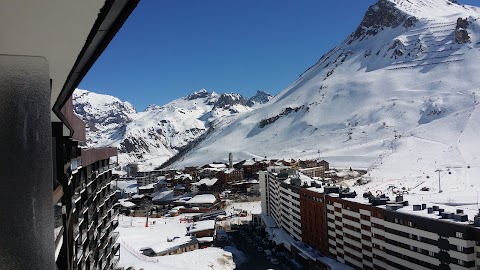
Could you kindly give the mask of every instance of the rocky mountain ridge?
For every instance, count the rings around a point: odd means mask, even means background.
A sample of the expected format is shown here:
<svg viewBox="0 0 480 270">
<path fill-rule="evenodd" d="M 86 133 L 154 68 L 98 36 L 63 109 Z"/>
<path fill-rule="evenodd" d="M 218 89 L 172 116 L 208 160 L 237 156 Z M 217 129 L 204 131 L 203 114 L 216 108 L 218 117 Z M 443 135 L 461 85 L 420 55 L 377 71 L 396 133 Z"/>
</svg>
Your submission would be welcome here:
<svg viewBox="0 0 480 270">
<path fill-rule="evenodd" d="M 113 96 L 97 94 L 86 90 L 77 89 L 74 93 L 74 111 L 80 118 L 86 122 L 87 134 L 87 144 L 91 146 L 115 146 L 119 148 L 120 156 L 120 162 L 124 164 L 132 162 L 143 164 L 148 168 L 158 166 L 192 142 L 196 140 L 208 130 L 226 118 L 252 110 L 252 106 L 268 101 L 271 96 L 261 91 L 261 99 L 256 96 L 246 99 L 239 94 L 225 93 L 219 94 L 202 89 L 187 96 L 173 101 L 163 106 L 155 105 L 150 105 L 142 112 L 137 112 L 129 102 L 124 102 Z M 251 105 L 246 104 L 251 100 L 255 100 Z"/>
</svg>

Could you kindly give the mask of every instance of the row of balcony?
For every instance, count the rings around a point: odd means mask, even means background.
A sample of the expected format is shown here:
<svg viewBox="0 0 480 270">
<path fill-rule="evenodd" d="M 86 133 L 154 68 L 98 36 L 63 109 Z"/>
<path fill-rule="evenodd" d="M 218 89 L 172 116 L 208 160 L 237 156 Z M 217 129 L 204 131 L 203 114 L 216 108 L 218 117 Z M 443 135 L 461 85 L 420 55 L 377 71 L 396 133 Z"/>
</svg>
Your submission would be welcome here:
<svg viewBox="0 0 480 270">
<path fill-rule="evenodd" d="M 89 173 L 85 171 L 80 173 L 80 175 L 77 173 L 73 180 L 73 184 L 75 193 L 82 193 L 85 188 L 90 185 L 93 181 L 94 180 L 103 174 L 110 171 L 119 165 L 114 163 L 115 164 L 111 164 L 103 166 L 96 170 L 94 170 Z M 78 163 L 81 158 L 75 158 L 77 159 L 72 159 L 71 161 L 75 160 L 76 164 L 72 167 L 73 163 L 71 164 L 71 168 L 79 169 Z M 86 176 L 82 175 L 84 174 L 88 174 Z"/>
<path fill-rule="evenodd" d="M 112 232 L 116 227 L 112 226 L 109 230 L 108 236 L 104 240 L 105 244 L 100 248 L 96 246 L 97 241 L 91 241 L 83 250 L 82 246 L 83 244 L 77 247 L 75 258 L 76 259 L 75 270 L 92 269 L 105 269 L 106 266 L 111 266 L 113 262 L 113 258 L 118 252 L 120 247 L 118 243 L 116 243 L 119 237 L 119 232 Z"/>
</svg>

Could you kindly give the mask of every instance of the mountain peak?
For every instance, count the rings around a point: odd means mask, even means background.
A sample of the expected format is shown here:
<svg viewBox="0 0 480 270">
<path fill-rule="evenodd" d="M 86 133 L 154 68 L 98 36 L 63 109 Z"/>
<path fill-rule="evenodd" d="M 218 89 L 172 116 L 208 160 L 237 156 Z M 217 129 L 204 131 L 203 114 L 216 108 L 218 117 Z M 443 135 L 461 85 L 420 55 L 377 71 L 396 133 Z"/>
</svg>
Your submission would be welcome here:
<svg viewBox="0 0 480 270">
<path fill-rule="evenodd" d="M 399 0 L 379 0 L 377 3 L 369 7 L 362 21 L 352 36 L 351 42 L 358 39 L 362 39 L 366 36 L 375 36 L 380 31 L 387 27 L 391 28 L 395 28 L 399 26 L 403 23 L 403 26 L 407 28 L 413 26 L 418 21 L 416 17 L 410 15 L 401 9 L 397 8 L 400 4 L 402 7 L 405 1 Z"/>
<path fill-rule="evenodd" d="M 235 105 L 241 105 L 245 106 L 247 102 L 242 95 L 238 94 L 230 93 L 222 93 L 218 98 L 215 104 L 216 109 L 217 108 L 226 108 Z"/>
<path fill-rule="evenodd" d="M 186 100 L 192 100 L 201 98 L 205 98 L 209 96 L 211 94 L 205 89 L 203 88 L 198 91 L 196 91 L 190 94 L 186 97 Z"/>
<path fill-rule="evenodd" d="M 268 93 L 261 90 L 257 90 L 256 94 L 253 96 L 249 98 L 248 97 L 247 104 L 250 107 L 256 106 L 254 105 L 258 104 L 264 104 L 268 102 L 268 101 L 272 99 L 272 95 L 271 95 Z"/>
</svg>

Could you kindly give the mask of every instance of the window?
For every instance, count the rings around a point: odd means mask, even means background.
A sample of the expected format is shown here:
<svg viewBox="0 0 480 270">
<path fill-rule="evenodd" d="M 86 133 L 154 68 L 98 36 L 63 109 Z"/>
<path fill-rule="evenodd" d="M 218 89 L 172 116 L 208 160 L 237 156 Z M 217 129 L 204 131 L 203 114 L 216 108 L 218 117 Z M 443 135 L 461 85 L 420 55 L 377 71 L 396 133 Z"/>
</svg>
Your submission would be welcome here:
<svg viewBox="0 0 480 270">
<path fill-rule="evenodd" d="M 434 257 L 435 253 L 433 251 L 429 251 L 429 256 Z"/>
<path fill-rule="evenodd" d="M 459 238 L 463 239 L 463 233 L 461 232 L 456 232 L 456 237 Z"/>
</svg>

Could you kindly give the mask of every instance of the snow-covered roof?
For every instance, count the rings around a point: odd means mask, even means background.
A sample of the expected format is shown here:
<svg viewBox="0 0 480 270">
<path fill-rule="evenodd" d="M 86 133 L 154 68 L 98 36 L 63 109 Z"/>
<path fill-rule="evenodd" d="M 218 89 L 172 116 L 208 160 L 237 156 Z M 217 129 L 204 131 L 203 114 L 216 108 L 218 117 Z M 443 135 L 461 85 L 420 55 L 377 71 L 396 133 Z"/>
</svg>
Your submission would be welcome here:
<svg viewBox="0 0 480 270">
<path fill-rule="evenodd" d="M 154 189 L 154 187 L 156 183 L 151 183 L 153 184 L 149 184 L 144 186 L 139 187 L 139 189 L 143 190 L 150 189 Z"/>
<path fill-rule="evenodd" d="M 140 194 L 136 194 L 132 196 L 132 199 L 140 199 L 146 196 L 144 194 L 138 195 Z"/>
<path fill-rule="evenodd" d="M 161 179 L 157 181 L 157 184 L 162 185 L 167 185 L 167 182 L 165 181 L 165 177 L 164 179 Z"/>
<path fill-rule="evenodd" d="M 246 166 L 251 166 L 255 164 L 255 161 L 251 160 L 246 160 L 248 161 L 245 161 L 243 165 Z"/>
<path fill-rule="evenodd" d="M 196 239 L 199 241 L 197 242 L 202 243 L 209 243 L 214 241 L 214 237 L 201 237 Z"/>
<path fill-rule="evenodd" d="M 209 164 L 208 166 L 212 168 L 225 168 L 228 167 L 224 164 Z"/>
<path fill-rule="evenodd" d="M 208 186 L 212 186 L 219 180 L 216 178 L 206 178 L 202 179 L 198 182 L 192 184 L 195 185 L 199 186 L 203 184 L 204 184 Z"/>
<path fill-rule="evenodd" d="M 158 192 L 153 194 L 153 196 L 152 200 L 155 201 L 160 201 L 169 200 L 173 199 L 173 194 L 175 193 L 171 190 L 165 190 L 167 191 Z"/>
<path fill-rule="evenodd" d="M 185 236 L 181 237 L 176 237 L 171 241 L 161 241 L 150 245 L 146 247 L 141 248 L 140 251 L 151 249 L 157 254 L 161 253 L 178 248 L 180 246 L 190 243 L 195 244 L 197 241 L 194 237 L 190 236 Z"/>
<path fill-rule="evenodd" d="M 125 199 L 119 199 L 119 204 L 123 207 L 130 208 L 136 206 L 135 204 Z"/>
<path fill-rule="evenodd" d="M 206 221 L 201 221 L 195 222 L 190 226 L 189 233 L 198 232 L 208 230 L 214 230 L 215 228 L 215 220 L 204 220 Z"/>
<path fill-rule="evenodd" d="M 212 194 L 204 194 L 200 195 L 197 195 L 188 201 L 189 204 L 213 204 L 217 200 L 215 196 Z"/>
</svg>

